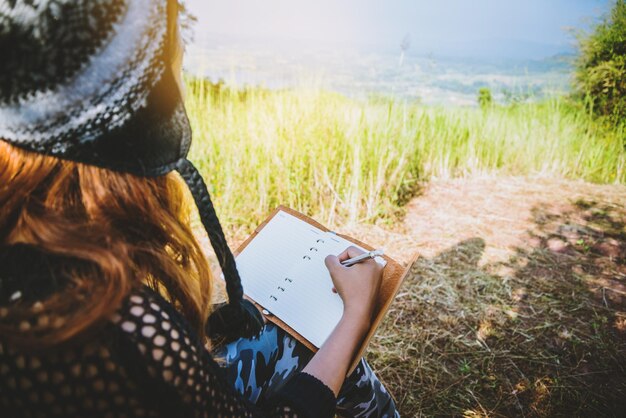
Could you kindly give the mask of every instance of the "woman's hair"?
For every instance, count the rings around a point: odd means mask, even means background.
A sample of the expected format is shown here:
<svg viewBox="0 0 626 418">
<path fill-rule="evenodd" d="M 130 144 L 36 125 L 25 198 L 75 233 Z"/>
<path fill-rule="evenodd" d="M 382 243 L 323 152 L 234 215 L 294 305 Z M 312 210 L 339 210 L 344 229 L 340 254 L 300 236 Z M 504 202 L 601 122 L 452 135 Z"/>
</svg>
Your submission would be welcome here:
<svg viewBox="0 0 626 418">
<path fill-rule="evenodd" d="M 0 141 L 0 246 L 15 241 L 34 245 L 44 252 L 72 260 L 63 270 L 69 279 L 61 290 L 28 306 L 22 303 L 0 312 L 0 339 L 10 341 L 25 348 L 42 348 L 64 343 L 95 329 L 111 316 L 131 290 L 145 284 L 161 293 L 177 307 L 200 335 L 204 337 L 204 325 L 210 309 L 211 283 L 210 269 L 190 226 L 190 198 L 182 180 L 173 172 L 161 177 L 147 178 L 117 172 L 28 152 Z"/>
<path fill-rule="evenodd" d="M 25 151 L 0 140 L 0 245 L 21 242 L 33 245 L 43 252 L 60 257 L 64 282 L 59 290 L 33 303 L 17 302 L 9 309 L 0 307 L 0 338 L 25 348 L 39 349 L 68 342 L 95 330 L 109 318 L 133 289 L 145 284 L 162 294 L 172 302 L 202 336 L 210 305 L 211 279 L 209 267 L 189 225 L 190 197 L 182 179 L 174 172 L 161 177 L 147 178 L 122 173 Z M 167 0 L 167 41 L 164 51 L 166 59 L 177 62 L 176 55 L 181 53 L 178 41 L 178 19 L 179 5 L 176 0 Z"/>
</svg>

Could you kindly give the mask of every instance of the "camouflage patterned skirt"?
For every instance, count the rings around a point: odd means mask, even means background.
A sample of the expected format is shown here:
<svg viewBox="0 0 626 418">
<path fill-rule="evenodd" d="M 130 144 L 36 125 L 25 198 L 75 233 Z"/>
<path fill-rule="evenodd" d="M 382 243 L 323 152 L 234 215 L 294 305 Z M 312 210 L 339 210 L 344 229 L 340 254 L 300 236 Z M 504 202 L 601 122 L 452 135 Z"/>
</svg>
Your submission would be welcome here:
<svg viewBox="0 0 626 418">
<path fill-rule="evenodd" d="M 313 355 L 306 347 L 275 325 L 268 323 L 260 335 L 250 339 L 240 339 L 216 350 L 215 357 L 221 359 L 226 370 L 227 378 L 240 393 L 254 403 L 270 396 L 289 380 L 292 375 L 304 368 Z M 337 399 L 337 414 L 343 417 L 399 417 L 393 400 L 365 360 L 361 360 L 353 373 L 346 378 Z"/>
</svg>

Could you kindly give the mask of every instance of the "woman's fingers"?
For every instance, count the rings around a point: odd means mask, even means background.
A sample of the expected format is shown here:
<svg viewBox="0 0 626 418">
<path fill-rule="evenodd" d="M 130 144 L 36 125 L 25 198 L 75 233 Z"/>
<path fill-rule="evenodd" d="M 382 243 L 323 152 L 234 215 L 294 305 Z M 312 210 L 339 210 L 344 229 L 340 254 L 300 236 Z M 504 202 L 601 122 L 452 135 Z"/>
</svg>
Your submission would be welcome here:
<svg viewBox="0 0 626 418">
<path fill-rule="evenodd" d="M 359 249 L 358 248 L 354 246 L 350 246 L 336 257 L 340 260 L 338 261 L 344 261 L 357 256 L 364 253 L 364 251 Z"/>
<path fill-rule="evenodd" d="M 328 255 L 325 259 L 325 264 L 331 274 L 332 277 L 338 269 L 339 270 L 343 267 L 340 263 L 340 258 L 332 255 Z"/>
</svg>

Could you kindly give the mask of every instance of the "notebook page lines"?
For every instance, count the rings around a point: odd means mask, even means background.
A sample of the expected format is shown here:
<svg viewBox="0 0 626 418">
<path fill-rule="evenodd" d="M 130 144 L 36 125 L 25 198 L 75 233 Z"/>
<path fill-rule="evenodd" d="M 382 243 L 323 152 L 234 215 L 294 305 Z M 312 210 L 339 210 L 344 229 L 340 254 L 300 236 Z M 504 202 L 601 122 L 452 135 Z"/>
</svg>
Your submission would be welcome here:
<svg viewBox="0 0 626 418">
<path fill-rule="evenodd" d="M 316 249 L 310 257 L 299 261 L 287 274 L 290 281 L 275 291 L 272 305 L 273 313 L 317 347 L 320 347 L 330 334 L 341 318 L 343 311 L 343 303 L 339 295 L 332 292 L 333 282 L 324 260 L 328 254 L 337 255 L 346 249 L 347 245 L 343 240 L 339 241 L 333 233 L 325 233 L 323 238 L 316 241 Z"/>
<path fill-rule="evenodd" d="M 325 258 L 320 255 L 299 263 L 288 272 L 287 277 L 294 281 L 285 287 L 285 291 L 277 290 L 274 294 L 277 300 L 274 301 L 272 308 L 273 313 L 317 347 L 321 346 L 328 337 L 341 318 L 343 311 L 343 303 L 339 295 L 332 292 L 332 281 L 323 260 Z"/>
<path fill-rule="evenodd" d="M 237 267 L 240 274 L 245 293 L 260 304 L 271 310 L 272 296 L 278 285 L 284 281 L 286 272 L 304 256 L 310 250 L 311 246 L 324 232 L 297 218 L 280 210 L 259 232 L 255 238 L 250 242 L 236 258 Z"/>
</svg>

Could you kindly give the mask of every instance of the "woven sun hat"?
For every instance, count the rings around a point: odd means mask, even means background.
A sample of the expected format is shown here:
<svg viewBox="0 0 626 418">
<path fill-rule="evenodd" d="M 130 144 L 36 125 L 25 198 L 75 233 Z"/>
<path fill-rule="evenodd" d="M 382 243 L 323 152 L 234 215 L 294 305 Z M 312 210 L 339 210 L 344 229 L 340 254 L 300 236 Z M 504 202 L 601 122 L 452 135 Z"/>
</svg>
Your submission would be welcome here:
<svg viewBox="0 0 626 418">
<path fill-rule="evenodd" d="M 224 274 L 229 302 L 214 312 L 208 322 L 209 336 L 231 340 L 240 336 L 250 336 L 259 332 L 263 322 L 258 310 L 243 298 L 243 291 L 233 256 L 228 246 L 203 179 L 187 157 L 191 141 L 191 131 L 178 84 L 172 70 L 172 50 L 176 38 L 171 29 L 177 6 L 174 0 L 0 0 L 0 139 L 29 151 L 141 176 L 159 176 L 177 170 L 189 186 Z"/>
</svg>

